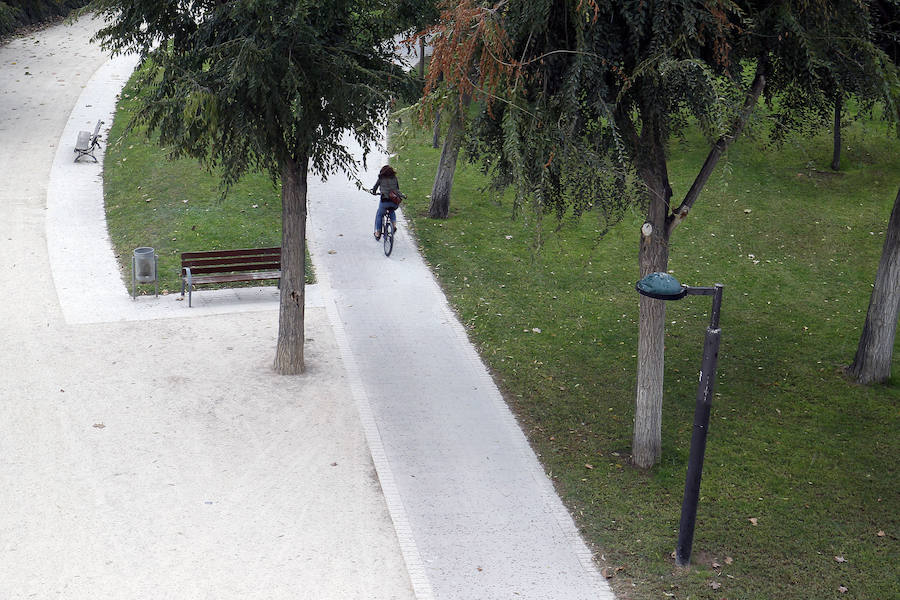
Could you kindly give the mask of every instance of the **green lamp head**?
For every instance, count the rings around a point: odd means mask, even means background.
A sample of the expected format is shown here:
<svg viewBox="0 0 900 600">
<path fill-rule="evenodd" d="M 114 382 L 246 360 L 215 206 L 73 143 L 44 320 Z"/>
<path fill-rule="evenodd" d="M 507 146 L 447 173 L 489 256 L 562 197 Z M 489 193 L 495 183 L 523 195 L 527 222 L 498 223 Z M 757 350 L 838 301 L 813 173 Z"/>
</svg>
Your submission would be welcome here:
<svg viewBox="0 0 900 600">
<path fill-rule="evenodd" d="M 676 278 L 669 274 L 664 272 L 655 272 L 649 274 L 636 283 L 636 290 L 641 294 L 652 298 L 664 300 L 677 300 L 683 298 L 688 292 L 687 288 L 681 284 Z"/>
</svg>

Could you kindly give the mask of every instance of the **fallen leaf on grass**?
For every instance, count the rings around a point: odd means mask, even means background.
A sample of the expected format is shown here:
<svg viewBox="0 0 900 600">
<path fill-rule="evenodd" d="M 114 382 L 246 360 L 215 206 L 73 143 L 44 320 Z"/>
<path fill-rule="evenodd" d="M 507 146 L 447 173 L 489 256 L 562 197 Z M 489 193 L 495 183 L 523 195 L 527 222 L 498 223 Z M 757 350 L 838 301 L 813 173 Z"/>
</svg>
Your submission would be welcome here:
<svg viewBox="0 0 900 600">
<path fill-rule="evenodd" d="M 729 565 L 733 564 L 733 558 L 729 557 L 727 557 L 725 558 L 725 562 L 728 566 Z"/>
<path fill-rule="evenodd" d="M 604 578 L 609 579 L 613 578 L 617 574 L 621 571 L 625 570 L 625 566 L 618 566 L 613 569 L 609 569 L 608 567 L 601 568 L 601 574 Z"/>
<path fill-rule="evenodd" d="M 841 563 L 847 562 L 845 558 L 842 556 L 835 556 L 834 558 L 836 562 Z"/>
<path fill-rule="evenodd" d="M 593 469 L 594 468 L 593 465 L 589 464 L 584 464 L 585 468 L 589 469 Z"/>
<path fill-rule="evenodd" d="M 848 592 L 848 588 L 844 586 L 839 586 L 838 591 L 843 594 L 844 593 Z"/>
<path fill-rule="evenodd" d="M 709 583 L 709 587 L 713 589 L 713 590 L 717 590 L 721 587 L 721 583 L 714 581 L 713 581 Z"/>
<path fill-rule="evenodd" d="M 755 518 L 749 518 L 749 521 L 752 525 L 757 526 L 758 524 L 758 519 L 754 517 Z"/>
<path fill-rule="evenodd" d="M 879 537 L 885 537 L 886 534 L 885 533 L 883 530 L 879 530 L 876 535 Z"/>
</svg>

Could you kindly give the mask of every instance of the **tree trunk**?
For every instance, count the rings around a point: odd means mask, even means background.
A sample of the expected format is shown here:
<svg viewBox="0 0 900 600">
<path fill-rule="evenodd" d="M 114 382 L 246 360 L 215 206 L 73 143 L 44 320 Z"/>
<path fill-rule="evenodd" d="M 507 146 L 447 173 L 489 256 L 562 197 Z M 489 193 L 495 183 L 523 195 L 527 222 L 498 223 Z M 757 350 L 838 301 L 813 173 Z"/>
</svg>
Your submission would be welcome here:
<svg viewBox="0 0 900 600">
<path fill-rule="evenodd" d="M 900 189 L 893 207 L 865 322 L 854 361 L 849 370 L 850 375 L 861 384 L 881 383 L 890 378 L 893 348 L 900 311 Z"/>
<path fill-rule="evenodd" d="M 833 143 L 833 156 L 831 164 L 831 169 L 836 171 L 840 168 L 841 145 L 841 124 L 842 102 L 842 96 L 839 92 L 835 94 L 834 107 L 834 120 Z"/>
<path fill-rule="evenodd" d="M 439 107 L 435 113 L 433 128 L 433 132 L 432 147 L 436 149 L 439 147 L 440 137 L 440 124 L 442 111 Z M 443 80 L 443 72 L 439 72 L 437 82 L 438 86 Z"/>
<path fill-rule="evenodd" d="M 419 78 L 424 80 L 425 74 L 425 41 L 424 37 L 419 37 L 419 51 L 420 61 L 418 66 Z"/>
<path fill-rule="evenodd" d="M 461 104 L 453 111 L 444 142 L 438 167 L 433 186 L 428 214 L 429 218 L 447 218 L 449 214 L 450 197 L 456 164 L 464 133 L 463 122 L 463 112 L 471 99 L 464 97 Z"/>
<path fill-rule="evenodd" d="M 280 297 L 279 330 L 274 368 L 277 373 L 285 375 L 298 374 L 304 372 L 305 308 L 305 261 L 306 241 L 308 156 L 305 152 L 296 160 L 288 159 L 282 162 L 282 235 Z"/>
<path fill-rule="evenodd" d="M 633 464 L 640 468 L 650 468 L 661 459 L 661 432 L 664 368 L 665 301 L 640 296 L 637 382 L 632 453 Z M 649 198 L 647 222 L 642 226 L 639 254 L 640 278 L 655 272 L 666 272 L 668 262 L 668 249 L 670 230 L 667 226 L 667 219 L 672 192 L 668 180 L 662 141 L 657 136 L 650 151 L 653 156 L 639 172 L 647 188 Z M 652 127 L 645 122 L 645 127 Z"/>
<path fill-rule="evenodd" d="M 436 110 L 433 128 L 433 132 L 432 147 L 436 149 L 439 147 L 440 139 L 440 130 L 441 110 Z"/>
<path fill-rule="evenodd" d="M 638 149 L 637 162 L 639 175 L 646 186 L 649 198 L 647 222 L 642 226 L 639 259 L 641 277 L 653 272 L 667 271 L 669 241 L 674 230 L 688 215 L 705 184 L 724 152 L 740 134 L 757 104 L 766 82 L 765 65 L 758 62 L 755 77 L 746 95 L 743 107 L 732 124 L 731 131 L 716 141 L 684 199 L 677 209 L 671 210 L 672 193 L 667 174 L 664 130 L 652 106 L 643 108 L 641 114 L 642 131 L 638 134 L 629 116 L 619 110 L 614 113 L 616 124 L 633 146 Z M 640 296 L 637 382 L 635 420 L 632 453 L 633 463 L 640 468 L 648 468 L 659 462 L 661 455 L 661 427 L 663 398 L 665 301 Z"/>
</svg>

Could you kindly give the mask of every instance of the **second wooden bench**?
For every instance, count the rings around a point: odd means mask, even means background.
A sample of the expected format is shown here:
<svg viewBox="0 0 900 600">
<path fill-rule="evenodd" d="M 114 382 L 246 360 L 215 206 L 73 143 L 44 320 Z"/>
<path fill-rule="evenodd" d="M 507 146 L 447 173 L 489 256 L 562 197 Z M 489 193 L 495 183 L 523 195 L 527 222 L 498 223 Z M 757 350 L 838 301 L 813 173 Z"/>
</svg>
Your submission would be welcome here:
<svg viewBox="0 0 900 600">
<path fill-rule="evenodd" d="M 281 278 L 281 267 L 280 263 L 281 247 L 267 248 L 187 252 L 181 253 L 182 298 L 187 287 L 189 306 L 191 306 L 191 294 L 193 287 L 197 285 L 246 281 L 276 280 Z"/>
</svg>

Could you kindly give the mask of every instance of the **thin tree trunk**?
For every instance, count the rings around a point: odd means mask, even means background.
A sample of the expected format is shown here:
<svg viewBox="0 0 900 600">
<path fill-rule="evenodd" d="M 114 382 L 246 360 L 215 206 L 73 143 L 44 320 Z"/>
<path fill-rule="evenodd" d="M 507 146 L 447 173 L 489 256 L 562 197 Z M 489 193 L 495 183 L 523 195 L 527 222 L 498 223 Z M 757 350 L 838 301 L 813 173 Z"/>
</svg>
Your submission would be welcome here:
<svg viewBox="0 0 900 600">
<path fill-rule="evenodd" d="M 433 129 L 433 135 L 432 144 L 433 148 L 438 148 L 440 139 L 440 125 L 442 110 L 438 109 L 435 114 Z M 440 72 L 438 75 L 437 83 L 440 84 L 443 80 L 443 72 Z"/>
<path fill-rule="evenodd" d="M 837 171 L 840 169 L 841 145 L 841 129 L 842 107 L 842 96 L 839 92 L 835 94 L 834 109 L 833 153 L 831 165 L 831 169 Z"/>
<path fill-rule="evenodd" d="M 298 374 L 304 372 L 305 308 L 305 260 L 306 240 L 308 155 L 304 152 L 297 160 L 287 159 L 282 163 L 282 235 L 280 297 L 279 330 L 274 368 L 277 373 L 287 375 Z"/>
<path fill-rule="evenodd" d="M 419 49 L 420 61 L 418 66 L 419 78 L 424 80 L 425 72 L 425 41 L 424 36 L 419 38 Z"/>
<path fill-rule="evenodd" d="M 441 110 L 436 110 L 433 128 L 432 148 L 439 148 L 440 138 L 440 130 Z"/>
<path fill-rule="evenodd" d="M 890 378 L 893 348 L 900 311 L 900 190 L 898 190 L 889 222 L 885 241 L 865 322 L 854 361 L 849 370 L 850 375 L 859 383 L 868 384 L 883 382 Z"/>
<path fill-rule="evenodd" d="M 648 217 L 642 228 L 639 256 L 640 277 L 653 272 L 667 271 L 669 241 L 676 227 L 686 218 L 722 155 L 740 134 L 754 109 L 766 83 L 766 65 L 759 63 L 742 109 L 732 124 L 731 130 L 714 144 L 687 194 L 677 209 L 671 210 L 672 193 L 667 174 L 663 128 L 651 106 L 641 110 L 642 129 L 639 135 L 629 116 L 619 110 L 614 113 L 616 124 L 634 148 L 638 149 L 638 172 L 649 193 Z M 637 468 L 648 468 L 659 462 L 661 455 L 662 394 L 664 375 L 664 347 L 665 301 L 640 296 L 637 382 L 632 459 Z"/>
<path fill-rule="evenodd" d="M 463 138 L 464 131 L 463 124 L 463 112 L 470 102 L 470 98 L 466 96 L 462 100 L 461 105 L 456 106 L 450 121 L 444 142 L 438 167 L 433 186 L 428 214 L 429 218 L 447 218 L 449 214 L 450 198 L 457 159 Z"/>
<path fill-rule="evenodd" d="M 664 372 L 665 301 L 640 296 L 637 380 L 632 455 L 633 464 L 640 468 L 650 468 L 661 459 L 661 430 Z M 648 218 L 642 228 L 639 255 L 640 278 L 655 272 L 667 271 L 669 231 L 665 224 L 671 192 L 667 177 L 662 147 L 659 147 L 655 168 L 643 170 L 642 178 L 647 186 L 649 197 Z"/>
</svg>

